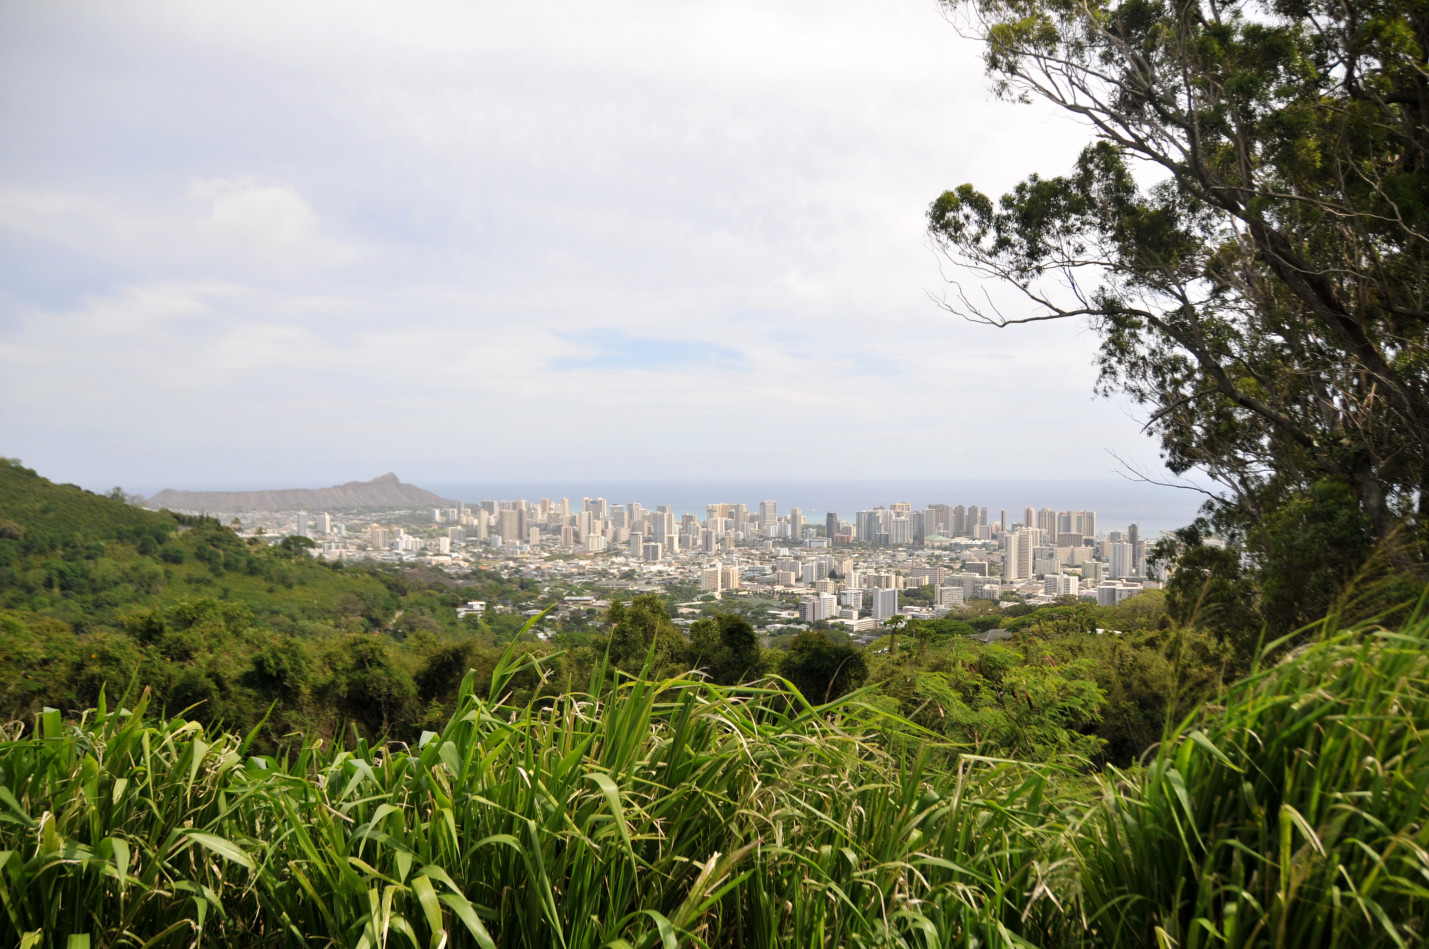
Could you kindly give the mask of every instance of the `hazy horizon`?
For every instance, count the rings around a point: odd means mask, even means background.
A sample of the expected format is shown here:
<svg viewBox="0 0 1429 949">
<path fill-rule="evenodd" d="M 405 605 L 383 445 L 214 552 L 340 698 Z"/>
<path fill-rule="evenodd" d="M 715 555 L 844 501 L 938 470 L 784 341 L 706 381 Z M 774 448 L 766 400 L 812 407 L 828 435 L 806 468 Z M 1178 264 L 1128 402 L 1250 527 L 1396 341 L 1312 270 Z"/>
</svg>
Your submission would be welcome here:
<svg viewBox="0 0 1429 949">
<path fill-rule="evenodd" d="M 781 515 L 798 505 L 810 522 L 821 521 L 829 509 L 850 521 L 854 512 L 904 500 L 919 509 L 935 503 L 987 505 L 992 520 L 1006 507 L 1010 521 L 1020 520 L 1025 506 L 1096 510 L 1103 529 L 1119 529 L 1135 521 L 1148 533 L 1183 526 L 1195 517 L 1204 496 L 1188 489 L 1152 484 L 1121 477 L 1066 479 L 1004 479 L 970 478 L 912 479 L 797 479 L 612 481 L 591 479 L 444 482 L 410 478 L 396 471 L 401 481 L 453 500 L 474 504 L 482 500 L 529 500 L 568 498 L 578 506 L 582 497 L 603 497 L 613 505 L 638 501 L 649 507 L 669 503 L 677 514 L 694 513 L 703 518 L 705 505 L 712 503 L 744 503 L 754 510 L 761 500 L 776 500 Z M 236 484 L 216 486 L 120 486 L 149 498 L 163 489 L 223 492 L 328 488 L 336 484 Z"/>
</svg>

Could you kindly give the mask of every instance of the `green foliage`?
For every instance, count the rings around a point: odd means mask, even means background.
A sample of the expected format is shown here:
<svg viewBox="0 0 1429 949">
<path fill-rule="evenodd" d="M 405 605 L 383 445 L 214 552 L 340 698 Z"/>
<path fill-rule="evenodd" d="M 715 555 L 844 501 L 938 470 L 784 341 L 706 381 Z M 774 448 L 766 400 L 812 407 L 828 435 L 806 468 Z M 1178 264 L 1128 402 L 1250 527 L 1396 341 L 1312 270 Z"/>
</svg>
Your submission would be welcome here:
<svg viewBox="0 0 1429 949">
<path fill-rule="evenodd" d="M 809 701 L 817 704 L 833 701 L 859 688 L 868 677 L 868 668 L 861 651 L 847 642 L 835 643 L 825 630 L 812 629 L 799 632 L 778 663 L 778 673 L 793 684 Z"/>
<path fill-rule="evenodd" d="M 254 654 L 249 670 L 244 674 L 243 683 L 268 701 L 286 705 L 294 705 L 299 703 L 311 680 L 311 660 L 299 642 L 290 638 L 280 638 Z"/>
<path fill-rule="evenodd" d="M 607 619 L 610 624 L 609 659 L 613 667 L 635 675 L 645 668 L 648 658 L 656 675 L 671 674 L 685 670 L 687 643 L 670 619 L 663 598 L 655 594 L 639 594 L 630 603 L 612 602 Z"/>
<path fill-rule="evenodd" d="M 302 553 L 303 545 L 275 546 L 241 539 L 213 518 L 149 513 L 110 498 L 51 483 L 24 469 L 0 464 L 0 518 L 6 525 L 0 547 L 0 721 L 27 720 L 47 704 L 73 713 L 94 704 L 100 689 L 151 688 L 156 704 L 173 712 L 197 702 L 195 717 L 245 730 L 264 722 L 256 740 L 264 750 L 282 746 L 289 731 L 344 740 L 349 722 L 356 721 L 367 735 L 382 729 L 410 738 L 419 718 L 410 679 L 435 650 L 470 637 L 455 618 L 456 595 L 449 579 L 358 566 L 338 571 Z M 362 684 L 365 669 L 343 650 L 344 636 L 382 629 L 405 642 L 385 645 L 386 662 L 374 664 L 371 684 Z M 495 598 L 512 585 L 483 576 L 465 598 Z"/>
<path fill-rule="evenodd" d="M 1221 640 L 1230 642 L 1244 655 L 1248 657 L 1264 623 L 1257 606 L 1257 589 L 1243 562 L 1243 553 L 1237 548 L 1208 544 L 1198 524 L 1175 531 L 1173 536 L 1158 543 L 1152 555 L 1154 559 L 1175 564 L 1175 569 L 1165 587 L 1167 613 L 1175 623 L 1210 630 Z"/>
<path fill-rule="evenodd" d="M 1400 632 L 1363 628 L 1328 636 L 1287 661 L 1256 672 L 1230 689 L 1219 702 L 1178 727 L 1143 773 L 1104 775 L 1083 832 L 1070 839 L 1080 911 L 1066 919 L 1068 942 L 1094 924 L 1102 945 L 1142 945 L 1153 932 L 1162 945 L 1404 946 L 1420 943 L 1429 900 L 1422 882 L 1429 873 L 1429 831 L 1425 821 L 1429 766 L 1429 632 L 1421 617 Z"/>
<path fill-rule="evenodd" d="M 1011 933 L 1045 927 L 1046 911 L 1022 903 L 1039 879 L 1029 821 L 1057 822 L 1062 800 L 1045 775 L 985 766 L 947 775 L 892 758 L 877 745 L 873 711 L 855 704 L 814 710 L 763 691 L 727 689 L 689 678 L 656 685 L 634 679 L 608 696 L 577 696 L 517 707 L 501 704 L 515 659 L 509 654 L 493 673 L 490 697 L 476 698 L 468 677 L 456 716 L 409 747 L 306 745 L 286 758 L 254 756 L 240 738 L 147 716 L 144 701 L 129 714 L 99 710 L 77 724 L 46 713 L 38 738 L 0 743 L 0 774 L 6 775 L 0 854 L 6 894 L 0 942 L 58 948 L 87 937 L 97 947 L 122 944 L 455 946 L 912 945 L 938 933 L 942 942 L 1006 945 Z"/>
<path fill-rule="evenodd" d="M 40 554 L 75 547 L 95 541 L 150 538 L 153 544 L 162 544 L 176 528 L 176 520 L 171 515 L 150 512 L 115 499 L 89 492 L 72 485 L 55 485 L 11 459 L 0 459 L 0 539 L 19 541 L 24 552 Z"/>
<path fill-rule="evenodd" d="M 542 671 L 510 647 L 491 670 L 485 698 L 467 675 L 451 718 L 406 746 L 308 741 L 283 756 L 256 755 L 244 737 L 150 714 L 147 697 L 117 712 L 104 699 L 80 720 L 42 712 L 31 737 L 0 739 L 0 943 L 44 948 L 88 945 L 619 946 L 995 946 L 999 947 L 1302 946 L 1353 949 L 1417 945 L 1429 902 L 1425 806 L 1429 772 L 1429 618 L 1419 616 L 1397 633 L 1368 627 L 1334 634 L 1234 685 L 1221 700 L 1173 728 L 1146 767 L 1089 778 L 1047 766 L 1004 764 L 889 751 L 886 736 L 926 734 L 918 725 L 856 700 L 815 707 L 776 690 L 718 686 L 698 678 L 628 679 L 613 691 L 512 703 L 512 677 Z M 1005 681 L 1036 667 L 1001 646 L 978 653 L 978 674 Z M 213 695 L 202 681 L 184 679 L 189 694 Z"/>
<path fill-rule="evenodd" d="M 1429 19 L 1420 0 L 1350 0 L 1309 3 L 1170 3 L 1157 0 L 945 0 L 984 41 L 987 68 L 999 93 L 1012 98 L 1041 98 L 1087 122 L 1095 137 L 1065 176 L 1030 176 L 996 201 L 967 184 L 940 195 L 929 210 L 930 233 L 952 259 L 976 273 L 1000 278 L 1023 292 L 1034 310 L 1012 321 L 960 297 L 950 308 L 991 324 L 1086 317 L 1101 337 L 1099 389 L 1139 403 L 1171 471 L 1202 473 L 1223 489 L 1207 506 L 1208 526 L 1245 553 L 1261 596 L 1249 603 L 1235 558 L 1185 543 L 1188 574 L 1171 605 L 1182 621 L 1195 614 L 1249 656 L 1262 625 L 1278 636 L 1336 607 L 1367 565 L 1425 580 L 1429 530 L 1429 320 L 1423 280 L 1429 262 L 1429 139 L 1423 134 L 1429 99 L 1424 79 Z"/>
<path fill-rule="evenodd" d="M 760 678 L 764 669 L 757 635 L 751 623 L 743 617 L 735 614 L 717 613 L 713 616 L 702 618 L 691 625 L 689 633 L 688 660 L 691 667 L 705 669 L 713 682 L 732 685 Z"/>
<path fill-rule="evenodd" d="M 288 535 L 281 540 L 277 546 L 281 550 L 291 556 L 299 555 L 311 550 L 316 549 L 317 545 L 312 539 L 301 535 Z"/>
<path fill-rule="evenodd" d="M 330 673 L 317 689 L 323 702 L 343 719 L 359 727 L 362 737 L 373 740 L 389 735 L 401 728 L 402 733 L 418 718 L 417 691 L 411 677 L 397 665 L 387 644 L 380 639 L 367 634 L 353 634 L 336 643 L 328 658 Z"/>
<path fill-rule="evenodd" d="M 1038 761 L 1072 757 L 1089 761 L 1100 754 L 1103 742 L 1091 733 L 1098 721 L 1103 695 L 1092 677 L 1088 659 L 1058 663 L 1029 639 L 1028 650 L 1000 643 L 986 644 L 960 639 L 915 655 L 897 653 L 874 667 L 884 693 L 898 700 L 899 711 L 910 720 L 951 741 L 955 746 L 977 755 Z"/>
<path fill-rule="evenodd" d="M 1358 502 L 1348 484 L 1341 479 L 1326 479 L 1311 485 L 1308 492 L 1285 503 L 1256 525 L 1250 533 L 1250 542 L 1261 554 L 1261 609 L 1273 637 L 1284 635 L 1325 615 L 1369 559 L 1373 543 L 1369 528 L 1360 514 Z"/>
</svg>

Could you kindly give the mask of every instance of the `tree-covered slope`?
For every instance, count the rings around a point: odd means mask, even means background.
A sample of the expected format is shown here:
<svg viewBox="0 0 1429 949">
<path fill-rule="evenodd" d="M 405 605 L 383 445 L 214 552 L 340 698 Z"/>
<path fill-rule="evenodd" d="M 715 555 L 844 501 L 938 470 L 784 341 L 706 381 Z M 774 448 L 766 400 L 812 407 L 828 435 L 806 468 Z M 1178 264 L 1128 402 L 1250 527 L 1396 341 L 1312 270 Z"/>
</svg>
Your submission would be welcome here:
<svg viewBox="0 0 1429 949">
<path fill-rule="evenodd" d="M 97 495 L 71 484 L 55 484 L 10 459 L 0 459 L 0 563 L 22 552 L 44 552 L 77 542 L 137 537 L 148 534 L 160 539 L 178 526 L 170 514 L 146 511 L 123 502 L 122 497 Z"/>
<path fill-rule="evenodd" d="M 70 485 L 57 485 L 14 463 L 0 461 L 0 720 L 28 719 L 45 704 L 73 712 L 95 703 L 101 688 L 151 687 L 158 704 L 174 710 L 191 707 L 199 719 L 246 728 L 268 715 L 268 734 L 280 737 L 288 727 L 333 734 L 356 722 L 366 734 L 412 729 L 430 704 L 450 700 L 453 689 L 420 689 L 421 673 L 454 643 L 462 644 L 462 663 L 476 662 L 493 637 L 487 624 L 460 625 L 453 609 L 461 599 L 494 594 L 491 582 L 463 587 L 443 576 L 323 562 L 297 546 L 242 538 L 212 518 L 150 512 Z"/>
</svg>

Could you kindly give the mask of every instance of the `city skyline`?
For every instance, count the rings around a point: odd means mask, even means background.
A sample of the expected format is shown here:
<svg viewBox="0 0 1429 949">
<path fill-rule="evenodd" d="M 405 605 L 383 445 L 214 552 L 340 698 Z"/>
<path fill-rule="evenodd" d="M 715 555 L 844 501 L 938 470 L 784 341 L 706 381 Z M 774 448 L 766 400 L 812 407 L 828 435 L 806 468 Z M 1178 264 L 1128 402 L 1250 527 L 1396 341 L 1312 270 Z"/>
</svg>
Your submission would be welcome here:
<svg viewBox="0 0 1429 949">
<path fill-rule="evenodd" d="M 432 508 L 427 523 L 413 510 L 388 512 L 384 521 L 352 511 L 353 524 L 308 511 L 255 513 L 231 519 L 252 543 L 277 543 L 293 534 L 311 541 L 310 554 L 332 560 L 374 560 L 392 564 L 417 562 L 458 575 L 477 568 L 529 574 L 532 569 L 584 576 L 584 582 L 635 590 L 682 584 L 709 597 L 765 595 L 799 601 L 787 618 L 844 625 L 851 633 L 870 636 L 893 618 L 939 618 L 973 600 L 1041 605 L 1085 598 L 1107 606 L 1160 585 L 1165 571 L 1149 556 L 1153 544 L 1135 522 L 1118 529 L 1099 522 L 1097 511 L 1025 507 L 1019 521 L 979 504 L 934 504 L 920 510 L 903 501 L 855 512 L 848 521 L 830 511 L 824 524 L 809 522 L 797 505 L 780 514 L 778 501 L 706 503 L 703 518 L 668 506 L 584 498 L 492 499 Z M 459 610 L 479 613 L 486 605 L 473 600 Z M 909 602 L 900 603 L 900 591 L 908 591 Z"/>
</svg>

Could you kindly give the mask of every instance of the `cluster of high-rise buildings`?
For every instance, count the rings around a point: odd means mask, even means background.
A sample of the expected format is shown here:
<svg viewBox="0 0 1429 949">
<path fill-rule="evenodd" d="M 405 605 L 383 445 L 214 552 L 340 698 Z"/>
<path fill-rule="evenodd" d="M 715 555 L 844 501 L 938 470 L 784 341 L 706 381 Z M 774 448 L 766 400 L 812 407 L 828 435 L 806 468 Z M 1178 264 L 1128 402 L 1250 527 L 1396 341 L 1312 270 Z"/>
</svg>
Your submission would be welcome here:
<svg viewBox="0 0 1429 949">
<path fill-rule="evenodd" d="M 901 502 L 859 511 L 847 522 L 831 511 L 819 522 L 808 522 L 798 506 L 780 514 L 777 502 L 708 504 L 703 517 L 662 504 L 649 509 L 639 502 L 613 504 L 602 498 L 489 501 L 431 510 L 430 522 L 420 527 L 375 524 L 353 535 L 325 514 L 298 513 L 295 531 L 318 539 L 326 556 L 428 557 L 457 566 L 479 556 L 520 558 L 534 552 L 576 554 L 668 577 L 673 570 L 715 596 L 761 591 L 802 597 L 798 614 L 807 621 L 840 620 L 860 625 L 885 619 L 901 611 L 898 591 L 913 587 L 932 587 L 932 602 L 922 608 L 942 612 L 974 599 L 1000 599 L 1010 592 L 1025 600 L 1072 595 L 1111 604 L 1149 585 L 1146 542 L 1135 523 L 1124 530 L 1100 531 L 1095 511 L 1026 507 L 1018 520 L 1002 509 L 991 519 L 987 506 L 931 504 L 919 509 Z"/>
</svg>

